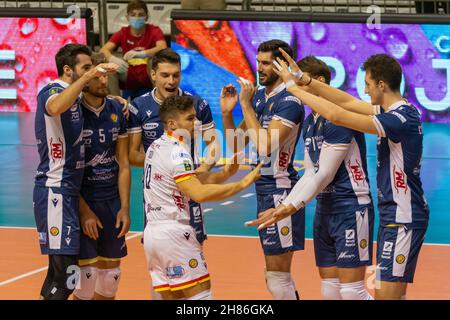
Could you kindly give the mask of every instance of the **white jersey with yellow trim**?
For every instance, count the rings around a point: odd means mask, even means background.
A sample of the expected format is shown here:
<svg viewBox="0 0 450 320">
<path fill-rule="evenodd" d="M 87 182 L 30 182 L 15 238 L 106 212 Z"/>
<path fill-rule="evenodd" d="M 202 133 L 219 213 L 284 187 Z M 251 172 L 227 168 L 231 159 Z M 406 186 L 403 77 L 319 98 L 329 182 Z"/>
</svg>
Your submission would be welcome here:
<svg viewBox="0 0 450 320">
<path fill-rule="evenodd" d="M 183 142 L 181 138 L 177 137 L 170 132 L 166 132 L 159 139 L 155 140 L 147 150 L 146 155 L 144 169 L 144 193 L 145 211 L 148 222 L 173 220 L 188 224 L 190 219 L 189 204 L 190 198 L 180 192 L 176 184 L 191 178 L 194 174 L 194 167 L 189 145 Z"/>
</svg>

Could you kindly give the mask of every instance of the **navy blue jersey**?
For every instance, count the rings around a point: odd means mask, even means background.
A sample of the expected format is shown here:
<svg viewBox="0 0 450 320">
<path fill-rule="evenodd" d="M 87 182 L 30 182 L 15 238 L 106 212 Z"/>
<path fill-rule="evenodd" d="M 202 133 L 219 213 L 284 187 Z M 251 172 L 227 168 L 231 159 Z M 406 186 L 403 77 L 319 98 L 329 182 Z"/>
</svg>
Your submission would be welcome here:
<svg viewBox="0 0 450 320">
<path fill-rule="evenodd" d="M 283 125 L 292 128 L 290 134 L 283 144 L 279 148 L 275 156 L 272 155 L 274 163 L 269 162 L 263 166 L 266 168 L 271 168 L 272 173 L 266 176 L 263 171 L 260 179 L 255 182 L 257 194 L 272 194 L 276 191 L 282 189 L 289 189 L 293 187 L 299 179 L 298 174 L 293 166 L 296 145 L 300 135 L 305 113 L 303 105 L 299 99 L 287 92 L 284 83 L 272 91 L 267 97 L 264 88 L 257 91 L 252 101 L 252 106 L 254 107 L 256 115 L 262 127 L 266 130 L 272 120 L 281 121 Z"/>
<path fill-rule="evenodd" d="M 82 103 L 84 118 L 83 139 L 86 151 L 85 158 L 85 169 L 81 191 L 82 196 L 87 200 L 103 200 L 115 198 L 119 196 L 118 189 L 118 179 L 119 165 L 116 158 L 116 143 L 118 139 L 127 137 L 127 123 L 122 111 L 122 105 L 113 99 L 105 98 L 104 103 L 101 108 L 95 109 L 87 104 L 83 99 Z"/>
<path fill-rule="evenodd" d="M 427 227 L 429 216 L 429 211 L 422 187 L 420 175 L 423 140 L 422 126 L 419 113 L 415 107 L 402 100 L 390 106 L 389 110 L 373 117 L 374 122 L 379 134 L 378 142 L 377 177 L 380 218 L 382 224 L 405 224 L 414 227 Z"/>
<path fill-rule="evenodd" d="M 342 213 L 343 210 L 351 210 L 362 205 L 371 204 L 371 200 L 366 157 L 366 146 L 364 134 L 360 132 L 343 127 L 335 125 L 321 116 L 317 116 L 310 114 L 305 121 L 304 132 L 305 148 L 311 160 L 316 168 L 320 167 L 319 159 L 322 146 L 327 144 L 338 150 L 347 150 L 347 155 L 339 167 L 332 182 L 315 198 L 319 201 L 316 206 L 327 209 L 322 211 L 332 214 Z"/>
<path fill-rule="evenodd" d="M 154 141 L 162 136 L 164 132 L 164 128 L 159 115 L 159 109 L 162 102 L 155 96 L 156 88 L 151 92 L 134 99 L 129 107 L 130 113 L 128 124 L 128 133 L 142 133 L 142 141 L 145 152 Z M 214 127 L 214 123 L 210 107 L 207 101 L 197 96 L 192 95 L 188 92 L 179 89 L 179 96 L 192 96 L 194 101 L 194 105 L 198 120 L 202 122 L 202 130 L 206 130 Z"/>
<path fill-rule="evenodd" d="M 37 107 L 35 119 L 35 133 L 40 159 L 35 179 L 36 186 L 56 188 L 53 190 L 58 193 L 70 195 L 77 195 L 80 189 L 83 175 L 84 161 L 84 149 L 82 138 L 83 117 L 79 97 L 68 110 L 57 116 L 50 116 L 45 109 L 48 102 L 70 85 L 58 79 L 48 84 L 38 93 L 37 100 Z"/>
</svg>

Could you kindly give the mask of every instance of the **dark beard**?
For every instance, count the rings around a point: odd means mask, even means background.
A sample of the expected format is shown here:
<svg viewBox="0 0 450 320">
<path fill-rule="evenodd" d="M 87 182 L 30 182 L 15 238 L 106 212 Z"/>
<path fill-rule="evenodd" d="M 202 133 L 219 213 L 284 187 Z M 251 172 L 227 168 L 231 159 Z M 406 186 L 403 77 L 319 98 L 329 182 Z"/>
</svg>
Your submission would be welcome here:
<svg viewBox="0 0 450 320">
<path fill-rule="evenodd" d="M 273 85 L 277 80 L 278 82 L 279 76 L 275 74 L 272 75 L 267 77 L 265 81 L 263 82 L 260 81 L 260 85 L 265 86 L 269 86 Z"/>
</svg>

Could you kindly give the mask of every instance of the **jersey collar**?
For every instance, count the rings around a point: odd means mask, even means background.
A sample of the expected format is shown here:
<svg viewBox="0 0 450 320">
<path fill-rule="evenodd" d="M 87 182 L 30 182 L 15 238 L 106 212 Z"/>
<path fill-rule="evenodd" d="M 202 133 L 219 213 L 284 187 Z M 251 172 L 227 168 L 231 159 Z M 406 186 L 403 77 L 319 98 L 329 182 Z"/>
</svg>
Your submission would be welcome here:
<svg viewBox="0 0 450 320">
<path fill-rule="evenodd" d="M 157 99 L 156 92 L 156 88 L 157 90 L 156 86 L 152 91 L 151 93 L 154 100 L 156 102 L 160 105 L 164 102 L 158 98 Z M 182 92 L 181 88 L 178 88 L 178 96 L 182 96 Z"/>
<path fill-rule="evenodd" d="M 267 95 L 266 93 L 266 89 L 264 90 L 265 94 L 265 97 L 266 101 L 272 97 L 276 95 L 285 89 L 286 87 L 284 82 L 283 81 L 280 85 L 273 89 L 271 93 Z"/>
<path fill-rule="evenodd" d="M 184 137 L 176 134 L 174 131 L 169 130 L 165 130 L 165 134 L 169 139 L 170 140 L 179 142 L 184 143 Z"/>
<path fill-rule="evenodd" d="M 56 79 L 50 83 L 56 83 L 60 85 L 65 89 L 70 85 L 70 84 L 60 79 Z"/>
<path fill-rule="evenodd" d="M 389 107 L 388 111 L 396 110 L 397 109 L 402 106 L 406 105 L 410 105 L 410 103 L 405 99 L 401 99 L 403 100 L 400 100 L 394 103 Z"/>
<path fill-rule="evenodd" d="M 93 106 L 89 105 L 87 101 L 83 98 L 83 104 L 85 107 L 85 108 L 94 113 L 99 117 L 100 113 L 104 110 L 106 101 L 106 98 L 103 99 L 103 103 L 100 108 L 94 108 Z"/>
</svg>

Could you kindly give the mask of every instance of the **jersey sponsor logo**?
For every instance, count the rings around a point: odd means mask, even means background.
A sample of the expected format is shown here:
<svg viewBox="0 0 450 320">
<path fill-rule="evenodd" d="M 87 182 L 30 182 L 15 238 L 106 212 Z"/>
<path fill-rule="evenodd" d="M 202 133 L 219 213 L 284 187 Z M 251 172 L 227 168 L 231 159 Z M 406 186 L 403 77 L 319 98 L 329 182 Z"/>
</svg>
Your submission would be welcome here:
<svg viewBox="0 0 450 320">
<path fill-rule="evenodd" d="M 47 236 L 46 232 L 39 232 L 38 234 L 39 242 L 41 245 L 45 245 L 47 242 Z"/>
<path fill-rule="evenodd" d="M 275 241 L 271 241 L 268 239 L 263 239 L 263 245 L 268 246 L 275 245 L 276 243 Z"/>
<path fill-rule="evenodd" d="M 54 207 L 56 207 L 58 203 L 58 199 L 57 198 L 53 198 L 55 199 L 52 199 L 52 204 L 53 202 Z"/>
<path fill-rule="evenodd" d="M 398 167 L 394 165 L 393 169 L 394 183 L 394 184 L 397 194 L 401 192 L 399 191 L 403 191 L 406 195 L 407 190 L 407 186 L 405 177 L 405 173 L 400 169 L 396 168 Z"/>
<path fill-rule="evenodd" d="M 293 96 L 289 96 L 285 97 L 283 100 L 282 98 L 282 102 L 285 101 L 290 102 L 294 102 L 300 104 L 301 104 L 301 102 L 297 97 Z"/>
<path fill-rule="evenodd" d="M 53 140 L 53 138 L 51 138 L 50 141 L 51 153 L 51 157 L 53 161 L 59 160 L 63 159 L 64 155 L 64 152 L 62 140 L 61 138 L 56 139 L 58 140 Z"/>
<path fill-rule="evenodd" d="M 201 111 L 205 109 L 205 108 L 208 104 L 206 100 L 202 99 L 199 105 L 200 112 Z"/>
<path fill-rule="evenodd" d="M 111 119 L 114 123 L 118 121 L 118 115 L 114 113 L 112 114 L 111 115 Z"/>
<path fill-rule="evenodd" d="M 92 135 L 93 135 L 93 130 L 86 129 L 84 130 L 83 131 L 83 138 L 86 138 Z"/>
<path fill-rule="evenodd" d="M 198 263 L 197 259 L 193 259 L 195 258 L 189 260 L 189 266 L 194 269 L 195 268 L 197 268 L 198 264 Z"/>
<path fill-rule="evenodd" d="M 381 257 L 383 259 L 391 259 L 391 255 L 393 250 L 393 242 L 391 242 L 385 241 L 383 245 L 383 249 Z"/>
<path fill-rule="evenodd" d="M 142 126 L 143 129 L 146 130 L 153 130 L 159 127 L 159 123 L 154 122 L 152 123 L 147 123 Z"/>
<path fill-rule="evenodd" d="M 71 241 L 71 239 L 72 238 L 69 237 L 65 238 L 65 239 L 67 246 L 69 246 Z"/>
<path fill-rule="evenodd" d="M 158 173 L 156 173 L 153 175 L 153 179 L 156 181 L 162 181 L 163 179 L 163 175 Z"/>
<path fill-rule="evenodd" d="M 183 152 L 179 152 L 172 156 L 173 160 L 176 160 L 181 158 L 182 159 L 190 159 L 190 155 L 187 153 Z"/>
<path fill-rule="evenodd" d="M 152 113 L 152 111 L 148 110 L 146 111 L 147 117 L 151 117 Z"/>
<path fill-rule="evenodd" d="M 343 252 L 342 251 L 338 257 L 338 260 L 345 259 L 351 259 L 355 257 L 355 255 L 353 254 L 348 254 L 348 252 L 346 251 Z"/>
<path fill-rule="evenodd" d="M 289 153 L 282 151 L 281 151 L 279 155 L 279 167 L 284 169 L 288 167 L 289 161 Z"/>
<path fill-rule="evenodd" d="M 144 133 L 145 137 L 147 138 L 151 138 L 153 139 L 157 137 L 157 132 L 155 131 L 149 131 L 145 130 Z"/>
<path fill-rule="evenodd" d="M 60 231 L 59 230 L 57 227 L 51 227 L 50 230 L 50 234 L 55 237 L 56 236 L 58 236 Z"/>
<path fill-rule="evenodd" d="M 180 193 L 176 191 L 174 191 L 172 195 L 172 197 L 176 206 L 177 206 L 179 210 L 184 211 L 182 210 L 186 210 L 186 204 L 184 200 L 184 196 Z"/>
<path fill-rule="evenodd" d="M 355 159 L 355 164 L 352 164 L 350 160 L 348 162 L 348 166 L 352 174 L 352 178 L 358 186 L 360 182 L 363 182 L 364 184 L 365 178 L 364 171 L 363 171 L 361 166 L 357 159 L 356 161 Z"/>
<path fill-rule="evenodd" d="M 355 234 L 355 230 L 353 229 L 348 229 L 346 230 L 345 231 L 345 240 L 346 238 L 345 246 L 348 247 L 352 247 L 356 246 Z"/>
<path fill-rule="evenodd" d="M 201 212 L 200 207 L 193 207 L 193 213 L 194 217 L 199 217 L 201 216 Z"/>
<path fill-rule="evenodd" d="M 167 267 L 166 270 L 166 275 L 167 277 L 172 279 L 177 278 L 181 278 L 185 273 L 185 271 L 182 266 L 175 266 L 173 267 Z"/>
<path fill-rule="evenodd" d="M 139 114 L 138 113 L 138 109 L 131 104 L 130 104 L 128 108 L 129 111 L 135 115 Z"/>
<path fill-rule="evenodd" d="M 405 117 L 399 113 L 395 111 L 390 112 L 397 117 L 398 118 L 399 118 L 402 123 L 405 123 L 407 121 Z"/>
<path fill-rule="evenodd" d="M 110 156 L 112 157 L 107 157 L 108 151 L 104 151 L 100 156 L 100 154 L 96 154 L 86 165 L 86 166 L 90 166 L 94 167 L 100 164 L 108 164 L 113 162 L 117 160 L 116 159 L 115 155 Z"/>
<path fill-rule="evenodd" d="M 184 236 L 186 239 L 187 240 L 189 240 L 190 236 L 190 233 L 188 232 L 186 232 L 185 231 Z"/>
</svg>

